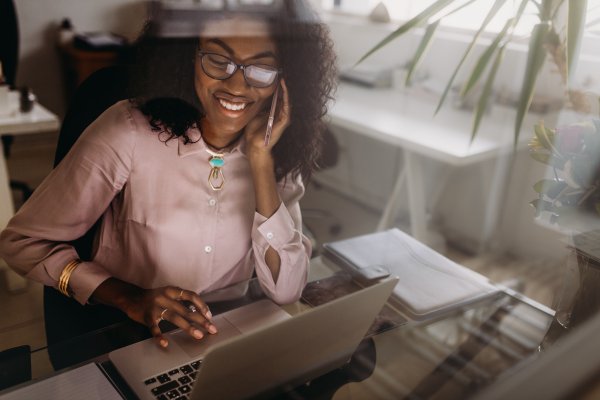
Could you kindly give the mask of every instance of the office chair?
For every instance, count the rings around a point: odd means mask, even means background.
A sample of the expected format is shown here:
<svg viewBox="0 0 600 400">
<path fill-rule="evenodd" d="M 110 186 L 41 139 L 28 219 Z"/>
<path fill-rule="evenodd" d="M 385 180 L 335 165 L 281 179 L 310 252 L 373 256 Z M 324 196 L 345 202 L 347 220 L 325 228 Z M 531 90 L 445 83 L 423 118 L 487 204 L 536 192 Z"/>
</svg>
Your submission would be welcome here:
<svg viewBox="0 0 600 400">
<path fill-rule="evenodd" d="M 44 315 L 50 359 L 56 369 L 63 368 L 93 356 L 90 352 L 83 357 L 81 351 L 69 353 L 70 346 L 59 344 L 65 341 L 72 342 L 75 337 L 83 336 L 87 333 L 118 323 L 132 324 L 131 330 L 141 335 L 140 339 L 150 336 L 146 328 L 132 321 L 122 311 L 103 305 L 81 305 L 73 299 L 65 297 L 55 289 L 47 286 L 44 289 Z M 109 67 L 96 71 L 85 80 L 75 92 L 60 131 L 54 161 L 55 167 L 62 160 L 84 130 L 104 111 L 116 102 L 127 98 L 127 67 L 122 65 Z M 82 237 L 72 242 L 82 260 L 91 260 L 94 235 L 98 227 L 97 223 Z M 123 338 L 113 338 L 121 344 Z"/>
<path fill-rule="evenodd" d="M 0 391 L 15 385 L 31 380 L 32 376 L 31 367 L 30 346 L 26 345 L 16 347 L 4 350 L 0 352 Z"/>
<path fill-rule="evenodd" d="M 19 33 L 18 22 L 14 4 L 12 0 L 0 0 L 0 59 L 2 62 L 4 76 L 8 84 L 13 88 L 15 84 L 19 52 Z"/>
<path fill-rule="evenodd" d="M 15 88 L 19 54 L 19 29 L 17 16 L 13 0 L 0 0 L 0 60 L 2 64 L 4 76 L 9 86 L 13 89 Z M 32 189 L 24 182 L 10 180 L 10 186 L 11 188 L 22 192 L 23 201 L 27 200 L 32 193 Z M 10 155 L 11 146 L 14 140 L 14 136 L 10 135 L 1 135 L 4 153 L 3 156 L 7 159 Z"/>
</svg>

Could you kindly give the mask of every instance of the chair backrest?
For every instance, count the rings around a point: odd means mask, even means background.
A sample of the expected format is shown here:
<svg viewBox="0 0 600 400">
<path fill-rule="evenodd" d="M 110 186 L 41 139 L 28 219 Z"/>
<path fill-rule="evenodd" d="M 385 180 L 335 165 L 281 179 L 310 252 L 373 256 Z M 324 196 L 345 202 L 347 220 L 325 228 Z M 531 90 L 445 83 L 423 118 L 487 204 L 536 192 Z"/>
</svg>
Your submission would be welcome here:
<svg viewBox="0 0 600 400">
<path fill-rule="evenodd" d="M 55 167 L 63 159 L 84 130 L 103 112 L 115 103 L 127 97 L 127 66 L 118 65 L 109 67 L 96 71 L 85 80 L 76 91 L 64 119 L 59 135 L 54 162 Z M 82 259 L 90 259 L 96 225 L 82 237 L 73 243 Z"/>
<path fill-rule="evenodd" d="M 49 357 L 56 370 L 84 360 L 78 358 L 79 352 L 69 353 L 68 347 L 56 344 L 71 340 L 86 333 L 127 319 L 126 315 L 115 309 L 101 305 L 87 306 L 83 307 L 73 299 L 65 297 L 53 288 L 46 286 L 44 290 L 44 314 Z M 127 66 L 112 66 L 97 71 L 88 77 L 77 89 L 72 99 L 60 131 L 55 156 L 55 167 L 62 160 L 85 129 L 103 112 L 115 103 L 127 97 Z M 91 260 L 94 237 L 99 225 L 98 221 L 86 234 L 71 243 L 77 251 L 82 260 Z"/>
<path fill-rule="evenodd" d="M 2 61 L 3 72 L 6 80 L 11 87 L 15 85 L 18 62 L 19 52 L 19 32 L 17 16 L 13 0 L 0 0 L 0 61 Z"/>
<path fill-rule="evenodd" d="M 118 101 L 127 98 L 127 67 L 122 65 L 116 65 L 101 69 L 93 73 L 79 86 L 71 100 L 59 134 L 54 163 L 55 167 L 64 157 L 84 130 L 103 112 Z"/>
</svg>

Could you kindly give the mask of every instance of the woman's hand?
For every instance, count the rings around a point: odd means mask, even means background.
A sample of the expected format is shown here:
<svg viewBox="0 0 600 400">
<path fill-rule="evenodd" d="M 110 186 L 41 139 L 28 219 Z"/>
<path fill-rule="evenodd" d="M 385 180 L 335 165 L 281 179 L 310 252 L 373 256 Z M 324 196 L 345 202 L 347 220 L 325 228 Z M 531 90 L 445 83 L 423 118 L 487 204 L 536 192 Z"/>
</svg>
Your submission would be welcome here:
<svg viewBox="0 0 600 400">
<path fill-rule="evenodd" d="M 168 321 L 185 331 L 191 336 L 197 339 L 203 338 L 205 334 L 200 328 L 211 334 L 217 333 L 217 328 L 212 322 L 212 315 L 207 305 L 195 292 L 172 286 L 168 286 L 154 289 L 143 289 L 117 279 L 111 278 L 101 284 L 96 290 L 93 295 L 94 300 L 110 305 L 115 306 L 123 311 L 133 320 L 148 326 L 154 338 L 161 347 L 168 347 L 168 341 L 163 335 L 159 325 L 164 320 Z M 185 305 L 184 301 L 188 303 L 189 307 Z M 108 297 L 112 300 L 105 301 Z"/>
<path fill-rule="evenodd" d="M 165 320 L 170 322 L 197 339 L 204 338 L 204 333 L 197 327 L 203 327 L 208 333 L 213 334 L 217 333 L 217 328 L 211 323 L 212 315 L 208 307 L 196 293 L 171 286 L 154 289 L 144 290 L 143 294 L 137 299 L 128 316 L 133 319 L 148 326 L 154 338 L 161 347 L 168 347 L 168 340 L 163 336 L 159 325 L 161 321 Z M 192 304 L 188 307 L 183 304 L 182 300 Z"/>
<path fill-rule="evenodd" d="M 290 125 L 290 112 L 289 93 L 284 79 L 280 79 L 281 92 L 276 109 L 274 121 L 271 136 L 269 143 L 265 146 L 265 135 L 269 114 L 268 113 L 260 113 L 252 120 L 248 124 L 245 129 L 245 134 L 248 146 L 249 158 L 250 162 L 257 157 L 270 156 L 272 149 L 281 137 L 285 130 Z"/>
</svg>

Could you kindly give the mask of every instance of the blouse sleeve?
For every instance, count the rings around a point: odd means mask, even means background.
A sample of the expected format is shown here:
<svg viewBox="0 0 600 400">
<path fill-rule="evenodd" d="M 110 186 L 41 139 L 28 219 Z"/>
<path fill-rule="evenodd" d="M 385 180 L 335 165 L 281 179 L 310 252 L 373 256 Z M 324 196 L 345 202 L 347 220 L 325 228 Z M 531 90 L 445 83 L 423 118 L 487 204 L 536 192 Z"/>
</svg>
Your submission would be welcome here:
<svg viewBox="0 0 600 400">
<path fill-rule="evenodd" d="M 282 202 L 279 208 L 270 218 L 266 218 L 259 213 L 255 213 L 252 235 L 252 241 L 256 274 L 263 289 L 268 296 L 279 304 L 291 303 L 299 299 L 307 280 L 310 255 L 312 250 L 310 240 L 302 234 L 302 221 L 299 201 L 304 193 L 304 187 L 300 176 L 296 181 L 288 176 L 280 186 L 280 194 Z M 270 245 L 279 255 L 281 262 L 277 283 L 273 280 L 271 272 L 265 261 L 265 253 Z"/>
<path fill-rule="evenodd" d="M 48 286 L 57 287 L 58 280 L 65 265 L 72 260 L 78 258 L 76 251 L 68 242 L 80 237 L 98 220 L 127 180 L 132 160 L 134 123 L 126 102 L 120 102 L 110 108 L 87 128 L 64 159 L 48 176 L 10 221 L 7 227 L 0 235 L 0 255 L 10 267 L 22 275 Z M 111 275 L 101 266 L 93 262 L 82 262 L 72 274 L 69 283 L 77 301 L 84 304 L 96 288 Z"/>
</svg>

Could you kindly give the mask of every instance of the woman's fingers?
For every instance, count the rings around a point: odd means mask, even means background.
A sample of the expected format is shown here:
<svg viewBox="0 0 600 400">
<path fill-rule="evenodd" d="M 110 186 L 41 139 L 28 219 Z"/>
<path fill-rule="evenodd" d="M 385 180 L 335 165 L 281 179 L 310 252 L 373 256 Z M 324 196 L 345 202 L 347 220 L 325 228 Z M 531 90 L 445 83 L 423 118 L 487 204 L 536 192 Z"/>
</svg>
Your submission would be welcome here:
<svg viewBox="0 0 600 400">
<path fill-rule="evenodd" d="M 144 321 L 149 328 L 153 337 L 160 346 L 164 348 L 168 347 L 168 341 L 162 333 L 160 326 L 161 321 L 166 320 L 187 332 L 193 337 L 197 339 L 203 338 L 206 333 L 199 329 L 201 327 L 207 332 L 211 334 L 217 333 L 217 327 L 211 322 L 212 316 L 206 303 L 194 292 L 171 286 L 148 291 L 144 301 L 146 312 L 144 312 Z"/>
<path fill-rule="evenodd" d="M 271 147 L 275 145 L 275 144 L 283 134 L 285 130 L 289 125 L 290 121 L 290 109 L 289 92 L 286 84 L 284 79 L 282 78 L 280 82 L 281 94 L 277 112 L 276 113 L 272 133 L 271 143 Z"/>
<path fill-rule="evenodd" d="M 159 310 L 156 318 L 150 318 L 152 319 L 148 324 L 152 335 L 157 344 L 161 347 L 166 348 L 168 345 L 168 341 L 162 334 L 159 324 L 161 320 L 161 313 L 164 317 L 163 311 Z"/>
<path fill-rule="evenodd" d="M 285 124 L 285 128 L 289 124 L 290 110 L 289 92 L 286 84 L 284 79 L 282 78 L 280 83 L 282 90 L 282 105 L 281 110 L 278 116 L 278 122 Z"/>
<path fill-rule="evenodd" d="M 192 336 L 197 339 L 200 339 L 204 337 L 204 333 L 189 322 L 189 320 L 184 317 L 179 313 L 174 311 L 170 312 L 167 320 L 180 328 L 185 331 L 186 331 Z"/>
<path fill-rule="evenodd" d="M 158 325 L 161 320 L 166 320 L 189 333 L 194 338 L 201 339 L 205 334 L 197 327 L 203 327 L 208 333 L 213 334 L 218 331 L 215 325 L 210 322 L 212 315 L 206 304 L 196 293 L 175 287 L 167 287 L 162 289 L 158 295 L 154 297 L 156 307 L 152 317 L 157 322 L 151 324 L 151 331 L 154 325 Z M 153 331 L 153 335 L 159 340 L 161 339 Z M 189 303 L 190 307 L 186 306 L 183 302 Z"/>
<path fill-rule="evenodd" d="M 190 303 L 189 307 L 184 306 L 180 301 L 178 309 L 181 315 L 198 325 L 203 327 L 211 334 L 217 333 L 217 327 L 211 322 L 212 318 L 212 314 L 204 301 L 195 293 L 191 291 L 186 291 L 184 290 L 180 300 Z"/>
</svg>

